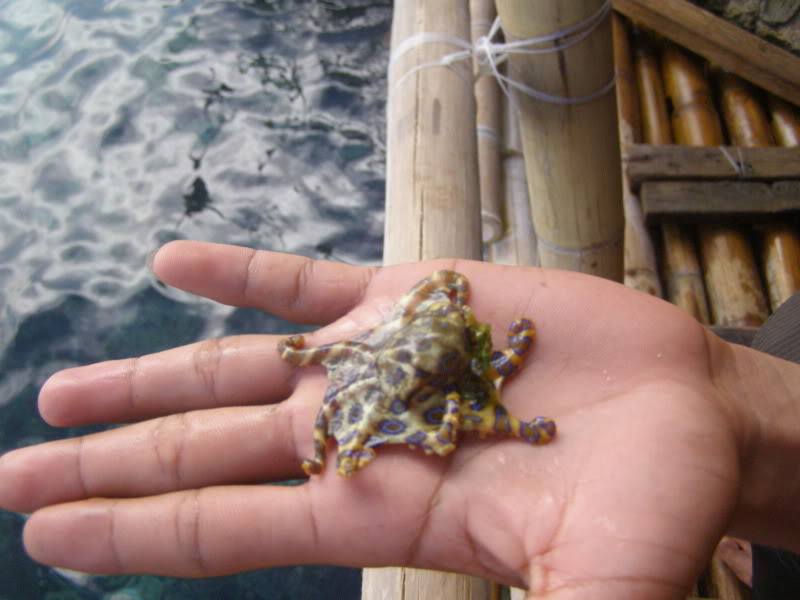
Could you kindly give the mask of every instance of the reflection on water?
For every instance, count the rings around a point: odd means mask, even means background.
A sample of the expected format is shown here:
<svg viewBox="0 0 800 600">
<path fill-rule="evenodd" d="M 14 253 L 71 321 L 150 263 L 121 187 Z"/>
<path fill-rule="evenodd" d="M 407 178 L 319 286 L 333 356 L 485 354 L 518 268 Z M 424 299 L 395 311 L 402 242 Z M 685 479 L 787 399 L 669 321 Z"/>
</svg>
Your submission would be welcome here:
<svg viewBox="0 0 800 600">
<path fill-rule="evenodd" d="M 244 332 L 286 332 L 296 327 L 252 310 L 223 308 L 153 283 L 143 265 L 146 253 L 169 240 L 183 238 L 231 243 L 362 263 L 378 263 L 382 245 L 386 44 L 391 8 L 389 0 L 181 0 L 0 0 L 0 451 L 90 430 L 57 430 L 43 424 L 34 410 L 38 389 L 49 375 L 64 367 L 148 353 L 207 337 Z M 358 572 L 314 568 L 284 569 L 200 582 L 134 577 L 75 578 L 36 565 L 26 558 L 19 542 L 21 516 L 0 513 L 0 556 L 12 558 L 0 562 L 0 599 L 236 597 L 241 598 L 346 598 L 358 595 Z"/>
</svg>

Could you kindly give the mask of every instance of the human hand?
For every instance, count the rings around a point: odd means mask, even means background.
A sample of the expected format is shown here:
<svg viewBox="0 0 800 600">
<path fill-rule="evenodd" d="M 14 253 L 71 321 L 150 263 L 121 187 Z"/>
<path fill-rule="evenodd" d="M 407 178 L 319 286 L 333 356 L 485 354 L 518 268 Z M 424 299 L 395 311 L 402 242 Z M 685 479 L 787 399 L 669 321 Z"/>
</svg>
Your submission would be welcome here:
<svg viewBox="0 0 800 600">
<path fill-rule="evenodd" d="M 245 485 L 301 477 L 300 462 L 312 454 L 312 425 L 327 383 L 322 369 L 297 369 L 278 358 L 276 336 L 250 335 L 207 341 L 145 357 L 66 370 L 53 376 L 40 391 L 40 411 L 49 424 L 64 426 L 103 422 L 136 422 L 107 432 L 16 450 L 0 459 L 0 507 L 32 514 L 24 530 L 29 553 L 41 562 L 94 573 L 146 573 L 188 576 L 209 576 L 285 564 L 326 563 L 355 566 L 403 565 L 471 573 L 560 598 L 682 598 L 732 520 L 739 493 L 737 423 L 714 385 L 707 332 L 672 305 L 604 280 L 573 273 L 444 260 L 382 268 L 363 268 L 241 248 L 178 241 L 162 248 L 155 258 L 154 271 L 166 283 L 228 304 L 260 308 L 294 321 L 327 325 L 305 338 L 311 346 L 345 339 L 375 324 L 401 294 L 439 268 L 464 272 L 473 286 L 469 303 L 480 321 L 493 323 L 498 347 L 506 325 L 520 315 L 534 319 L 539 339 L 519 372 L 503 387 L 503 402 L 520 419 L 544 414 L 556 418 L 560 434 L 550 445 L 538 447 L 508 438 L 460 438 L 458 451 L 442 459 L 403 447 L 381 447 L 373 464 L 349 479 L 337 476 L 331 462 L 323 474 L 298 487 Z"/>
</svg>

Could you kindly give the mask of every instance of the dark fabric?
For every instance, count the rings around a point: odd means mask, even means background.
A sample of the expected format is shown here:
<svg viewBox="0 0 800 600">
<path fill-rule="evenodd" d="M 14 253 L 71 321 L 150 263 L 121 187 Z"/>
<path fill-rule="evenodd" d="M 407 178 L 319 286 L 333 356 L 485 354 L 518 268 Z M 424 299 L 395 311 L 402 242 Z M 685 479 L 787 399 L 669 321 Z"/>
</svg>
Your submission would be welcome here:
<svg viewBox="0 0 800 600">
<path fill-rule="evenodd" d="M 790 552 L 756 544 L 752 544 L 753 588 L 753 600 L 800 600 L 800 555 Z M 782 304 L 755 335 L 752 344 L 753 348 L 783 359 L 800 363 L 800 292 Z"/>
</svg>

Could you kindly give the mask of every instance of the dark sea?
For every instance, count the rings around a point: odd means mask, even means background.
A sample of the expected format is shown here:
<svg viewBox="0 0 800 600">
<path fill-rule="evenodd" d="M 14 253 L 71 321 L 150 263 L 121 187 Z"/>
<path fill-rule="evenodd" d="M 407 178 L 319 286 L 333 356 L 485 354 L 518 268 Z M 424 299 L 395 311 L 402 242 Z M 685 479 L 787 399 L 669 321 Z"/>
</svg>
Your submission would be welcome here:
<svg viewBox="0 0 800 600">
<path fill-rule="evenodd" d="M 0 0 L 0 451 L 89 432 L 99 428 L 56 429 L 45 425 L 36 411 L 37 392 L 47 377 L 63 368 L 155 352 L 202 339 L 240 333 L 285 333 L 299 328 L 265 313 L 219 305 L 157 284 L 144 266 L 146 254 L 170 240 L 187 239 L 229 243 L 360 264 L 380 264 L 382 248 L 385 153 L 385 103 L 391 0 L 74 0 Z M 323 566 L 282 568 L 203 580 L 139 576 L 93 576 L 51 569 L 30 561 L 20 543 L 24 516 L 0 511 L 0 600 L 319 599 L 359 598 L 361 571 Z"/>
</svg>

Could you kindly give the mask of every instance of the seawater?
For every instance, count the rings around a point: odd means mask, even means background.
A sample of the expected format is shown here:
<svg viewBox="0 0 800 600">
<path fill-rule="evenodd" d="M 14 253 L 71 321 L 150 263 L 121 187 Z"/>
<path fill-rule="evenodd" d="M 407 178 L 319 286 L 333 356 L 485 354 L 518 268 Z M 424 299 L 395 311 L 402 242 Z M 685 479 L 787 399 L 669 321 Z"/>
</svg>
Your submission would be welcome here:
<svg viewBox="0 0 800 600">
<path fill-rule="evenodd" d="M 173 290 L 154 281 L 144 265 L 147 253 L 172 239 L 191 239 L 236 244 L 361 264 L 378 264 L 382 248 L 385 145 L 384 111 L 391 2 L 371 0 L 218 1 L 200 0 L 0 0 L 0 451 L 92 431 L 98 428 L 55 429 L 44 424 L 35 410 L 38 391 L 45 379 L 62 368 L 145 354 L 215 336 L 296 331 L 298 327 L 257 311 L 226 307 Z M 210 598 L 357 598 L 360 585 L 360 571 L 327 567 L 282 568 L 207 580 L 131 576 L 93 577 L 50 569 L 28 560 L 21 545 L 22 515 L 0 512 L 0 599 L 11 600 Z"/>
</svg>

